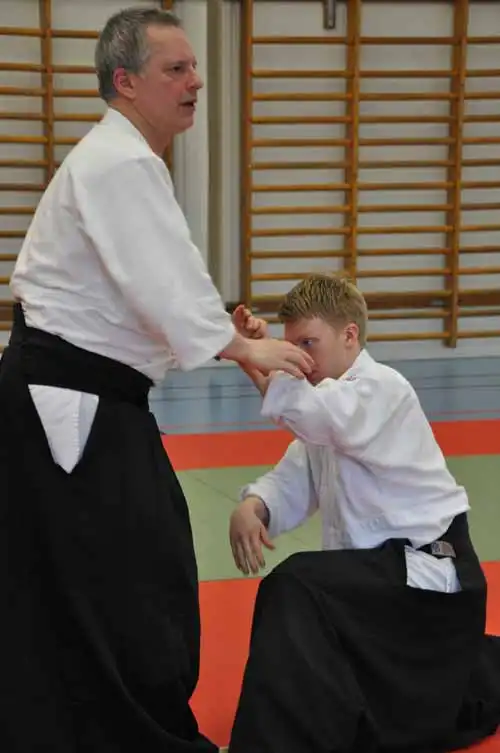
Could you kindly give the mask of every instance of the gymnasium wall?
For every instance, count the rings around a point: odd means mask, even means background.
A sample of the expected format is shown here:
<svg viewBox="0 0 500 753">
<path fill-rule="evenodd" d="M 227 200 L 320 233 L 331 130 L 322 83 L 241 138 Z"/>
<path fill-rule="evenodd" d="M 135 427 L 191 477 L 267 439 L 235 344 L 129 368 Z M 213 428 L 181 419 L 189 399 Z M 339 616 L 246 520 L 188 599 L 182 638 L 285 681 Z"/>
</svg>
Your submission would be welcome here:
<svg viewBox="0 0 500 753">
<path fill-rule="evenodd" d="M 176 140 L 173 155 L 175 184 L 195 239 L 207 259 L 226 301 L 237 301 L 242 294 L 273 321 L 277 298 L 307 270 L 342 269 L 355 276 L 370 301 L 373 350 L 382 357 L 447 356 L 500 353 L 500 14 L 494 2 L 424 2 L 353 0 L 338 3 L 334 30 L 324 28 L 323 3 L 313 0 L 208 0 L 181 0 L 174 4 L 195 47 L 207 86 L 200 100 L 195 128 Z M 8 300 L 7 278 L 44 182 L 74 143 L 103 112 L 91 70 L 96 31 L 113 12 L 134 2 L 111 0 L 0 0 L 0 300 Z M 44 25 L 53 32 L 41 37 Z"/>
</svg>

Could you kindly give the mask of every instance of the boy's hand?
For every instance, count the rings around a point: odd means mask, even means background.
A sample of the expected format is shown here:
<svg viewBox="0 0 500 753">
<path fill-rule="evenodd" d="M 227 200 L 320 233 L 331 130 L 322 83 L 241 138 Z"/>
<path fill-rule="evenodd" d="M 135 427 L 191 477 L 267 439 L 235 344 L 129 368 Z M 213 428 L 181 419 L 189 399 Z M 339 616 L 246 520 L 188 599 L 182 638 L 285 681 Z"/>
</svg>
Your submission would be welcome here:
<svg viewBox="0 0 500 753">
<path fill-rule="evenodd" d="M 231 516 L 229 533 L 231 548 L 236 565 L 245 575 L 258 573 L 259 569 L 265 567 L 265 562 L 262 551 L 262 543 L 269 549 L 275 548 L 269 536 L 265 523 L 268 516 L 267 509 L 262 501 L 255 497 L 249 497 L 238 506 Z"/>
<path fill-rule="evenodd" d="M 253 316 L 252 312 L 242 304 L 237 306 L 232 315 L 232 321 L 237 331 L 244 337 L 251 339 L 262 339 L 268 337 L 268 326 L 265 320 Z"/>
</svg>

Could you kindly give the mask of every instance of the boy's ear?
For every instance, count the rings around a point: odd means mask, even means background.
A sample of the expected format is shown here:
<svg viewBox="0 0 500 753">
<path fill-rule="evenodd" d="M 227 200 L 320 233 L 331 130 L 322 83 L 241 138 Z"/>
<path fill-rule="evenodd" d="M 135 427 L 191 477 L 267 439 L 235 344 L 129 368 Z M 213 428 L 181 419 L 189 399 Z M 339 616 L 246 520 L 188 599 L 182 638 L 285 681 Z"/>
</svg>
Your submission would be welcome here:
<svg viewBox="0 0 500 753">
<path fill-rule="evenodd" d="M 345 328 L 344 332 L 346 341 L 346 344 L 351 345 L 356 345 L 359 341 L 359 329 L 357 325 L 353 322 L 348 324 Z"/>
</svg>

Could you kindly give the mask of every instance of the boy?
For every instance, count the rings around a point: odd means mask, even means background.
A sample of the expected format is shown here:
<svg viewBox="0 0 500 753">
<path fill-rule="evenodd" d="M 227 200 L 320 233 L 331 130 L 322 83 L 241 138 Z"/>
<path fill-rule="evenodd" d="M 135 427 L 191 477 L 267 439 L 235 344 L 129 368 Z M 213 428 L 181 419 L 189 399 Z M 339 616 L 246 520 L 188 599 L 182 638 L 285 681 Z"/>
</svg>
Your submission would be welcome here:
<svg viewBox="0 0 500 753">
<path fill-rule="evenodd" d="M 466 492 L 452 478 L 413 388 L 398 372 L 373 360 L 365 349 L 367 310 L 362 294 L 347 279 L 314 275 L 297 284 L 285 298 L 280 311 L 286 339 L 304 348 L 314 359 L 313 371 L 306 382 L 278 372 L 265 377 L 257 372 L 248 372 L 264 397 L 262 414 L 290 429 L 296 437 L 277 466 L 243 490 L 242 501 L 230 519 L 230 541 L 236 564 L 244 572 L 256 573 L 263 564 L 262 545 L 272 546 L 271 539 L 298 526 L 317 510 L 322 515 L 323 551 L 296 554 L 278 566 L 259 586 L 249 655 L 229 753 L 430 753 L 461 748 L 494 733 L 500 718 L 500 642 L 485 635 L 486 583 L 468 533 Z"/>
</svg>

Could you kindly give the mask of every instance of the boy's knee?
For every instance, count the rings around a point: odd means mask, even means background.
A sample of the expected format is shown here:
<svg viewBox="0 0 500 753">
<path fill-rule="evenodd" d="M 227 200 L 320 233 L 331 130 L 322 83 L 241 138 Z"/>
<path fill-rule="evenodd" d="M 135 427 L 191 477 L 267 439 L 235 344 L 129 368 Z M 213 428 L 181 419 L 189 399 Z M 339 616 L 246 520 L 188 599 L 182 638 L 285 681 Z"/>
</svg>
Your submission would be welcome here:
<svg viewBox="0 0 500 753">
<path fill-rule="evenodd" d="M 307 582 L 307 573 L 303 555 L 300 553 L 292 555 L 277 566 L 261 581 L 258 593 L 258 602 L 266 602 L 266 610 L 271 605 L 274 610 L 279 604 L 279 609 L 283 609 L 287 601 L 294 605 L 305 595 L 309 593 L 309 588 Z"/>
</svg>

